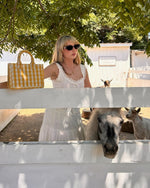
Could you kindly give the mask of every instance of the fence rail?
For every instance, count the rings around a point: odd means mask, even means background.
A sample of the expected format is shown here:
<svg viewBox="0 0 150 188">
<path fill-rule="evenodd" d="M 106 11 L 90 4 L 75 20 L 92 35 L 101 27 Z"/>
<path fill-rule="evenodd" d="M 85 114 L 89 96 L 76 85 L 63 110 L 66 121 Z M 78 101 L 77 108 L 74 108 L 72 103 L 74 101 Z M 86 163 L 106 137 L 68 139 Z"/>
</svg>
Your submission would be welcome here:
<svg viewBox="0 0 150 188">
<path fill-rule="evenodd" d="M 52 89 L 50 88 L 40 89 L 18 90 L 0 89 L 0 109 L 13 109 L 34 108 L 63 108 L 70 107 L 74 108 L 91 107 L 133 107 L 137 106 L 142 107 L 150 107 L 150 87 L 142 87 L 144 88 L 137 87 L 133 88 L 133 87 L 126 87 L 122 88 L 84 88 L 80 89 L 74 88 L 70 89 L 64 89 L 58 88 Z"/>
<path fill-rule="evenodd" d="M 129 70 L 128 75 L 129 73 L 129 75 L 133 73 L 136 74 L 150 74 L 150 71 L 149 70 L 145 71 L 147 70 Z"/>
<path fill-rule="evenodd" d="M 1 187 L 15 188 L 32 187 L 40 188 L 43 187 L 47 188 L 51 187 L 58 188 L 62 187 L 65 188 L 72 188 L 70 187 L 79 188 L 79 187 L 86 188 L 94 187 L 95 188 L 101 187 L 106 188 L 122 188 L 126 187 L 130 188 L 137 187 L 147 188 L 150 187 L 150 171 L 149 173 L 150 165 L 150 141 L 127 141 L 119 143 L 119 150 L 117 156 L 113 159 L 108 159 L 103 156 L 102 148 L 100 143 L 92 142 L 87 143 L 85 142 L 55 143 L 23 143 L 1 144 L 0 147 L 0 183 Z"/>
<path fill-rule="evenodd" d="M 127 76 L 126 82 L 126 86 L 129 87 L 150 87 L 150 79 L 148 77 L 149 77 L 150 73 L 150 71 L 148 70 L 136 70 L 130 69 Z M 142 76 L 142 77 L 140 76 L 139 78 L 139 75 L 146 75 L 149 76 L 145 78 Z"/>
</svg>

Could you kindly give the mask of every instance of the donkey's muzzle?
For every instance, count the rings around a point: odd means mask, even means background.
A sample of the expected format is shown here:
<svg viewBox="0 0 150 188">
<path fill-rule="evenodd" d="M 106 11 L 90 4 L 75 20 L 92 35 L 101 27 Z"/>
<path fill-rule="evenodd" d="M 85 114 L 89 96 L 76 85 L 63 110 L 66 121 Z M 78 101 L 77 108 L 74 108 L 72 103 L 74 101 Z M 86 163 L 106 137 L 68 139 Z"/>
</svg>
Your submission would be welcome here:
<svg viewBox="0 0 150 188">
<path fill-rule="evenodd" d="M 103 146 L 104 156 L 110 158 L 114 158 L 118 150 L 118 145 L 115 143 L 111 144 L 113 143 L 107 143 Z"/>
</svg>

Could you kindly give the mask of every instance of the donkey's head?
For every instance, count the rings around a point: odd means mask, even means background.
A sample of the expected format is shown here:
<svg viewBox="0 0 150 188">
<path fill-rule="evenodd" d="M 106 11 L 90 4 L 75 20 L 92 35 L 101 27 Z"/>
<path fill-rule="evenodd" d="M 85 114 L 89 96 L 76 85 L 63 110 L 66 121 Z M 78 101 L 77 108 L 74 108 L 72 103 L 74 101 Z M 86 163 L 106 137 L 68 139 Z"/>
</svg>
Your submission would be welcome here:
<svg viewBox="0 0 150 188">
<path fill-rule="evenodd" d="M 141 108 L 136 109 L 136 107 L 133 107 L 129 109 L 127 108 L 125 108 L 128 113 L 127 112 L 126 117 L 130 120 L 134 120 L 137 116 L 141 110 Z"/>
<path fill-rule="evenodd" d="M 104 87 L 110 87 L 110 84 L 112 80 L 113 79 L 109 80 L 105 80 L 105 82 L 102 78 L 101 80 L 104 84 Z"/>
<path fill-rule="evenodd" d="M 114 158 L 118 150 L 119 135 L 121 128 L 122 123 L 123 125 L 123 119 L 118 114 L 118 113 L 113 112 L 109 114 L 100 114 L 98 117 L 98 136 L 101 141 L 104 153 L 104 156 L 110 158 Z"/>
</svg>

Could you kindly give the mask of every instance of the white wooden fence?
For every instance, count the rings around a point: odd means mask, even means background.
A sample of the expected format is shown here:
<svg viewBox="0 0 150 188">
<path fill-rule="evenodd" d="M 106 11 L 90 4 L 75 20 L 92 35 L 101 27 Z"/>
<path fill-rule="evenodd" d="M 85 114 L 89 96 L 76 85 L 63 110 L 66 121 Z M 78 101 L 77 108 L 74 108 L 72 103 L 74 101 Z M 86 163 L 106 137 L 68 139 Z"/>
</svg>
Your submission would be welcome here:
<svg viewBox="0 0 150 188">
<path fill-rule="evenodd" d="M 150 75 L 150 71 L 148 70 L 138 70 L 130 69 L 127 76 L 126 85 L 128 87 L 150 87 L 150 79 L 148 78 Z M 143 78 L 142 79 L 143 75 L 147 75 L 147 77 L 146 77 L 147 79 Z"/>
<path fill-rule="evenodd" d="M 4 129 L 13 118 L 19 113 L 19 109 L 0 109 L 0 132 Z"/>
<path fill-rule="evenodd" d="M 125 187 L 130 188 L 146 188 L 150 187 L 150 140 L 143 141 L 140 140 L 136 141 L 120 141 L 118 153 L 114 159 L 104 158 L 100 142 L 95 141 L 91 142 L 82 141 L 78 142 L 64 142 L 42 143 L 34 142 L 26 143 L 0 143 L 0 188 L 28 188 L 32 187 L 41 188 L 90 188 L 97 188 L 101 187 L 106 188 L 121 188 Z M 0 89 L 0 109 L 29 108 L 53 108 L 72 107 L 76 108 L 85 107 L 128 107 L 133 106 L 150 107 L 150 88 L 134 88 L 115 88 L 69 89 L 43 89 L 21 90 L 14 90 Z"/>
</svg>

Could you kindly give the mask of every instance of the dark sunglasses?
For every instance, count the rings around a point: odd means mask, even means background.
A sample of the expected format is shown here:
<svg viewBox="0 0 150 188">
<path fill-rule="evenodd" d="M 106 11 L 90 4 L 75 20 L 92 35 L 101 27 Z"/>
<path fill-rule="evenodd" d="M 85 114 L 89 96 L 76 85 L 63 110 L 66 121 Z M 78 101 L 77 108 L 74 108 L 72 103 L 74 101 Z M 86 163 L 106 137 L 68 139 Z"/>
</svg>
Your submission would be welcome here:
<svg viewBox="0 0 150 188">
<path fill-rule="evenodd" d="M 69 51 L 71 51 L 73 48 L 78 49 L 80 46 L 80 44 L 75 44 L 74 46 L 70 45 L 63 47 Z"/>
</svg>

